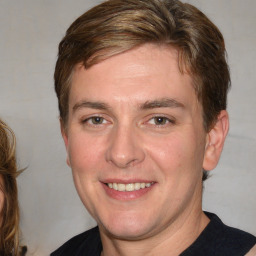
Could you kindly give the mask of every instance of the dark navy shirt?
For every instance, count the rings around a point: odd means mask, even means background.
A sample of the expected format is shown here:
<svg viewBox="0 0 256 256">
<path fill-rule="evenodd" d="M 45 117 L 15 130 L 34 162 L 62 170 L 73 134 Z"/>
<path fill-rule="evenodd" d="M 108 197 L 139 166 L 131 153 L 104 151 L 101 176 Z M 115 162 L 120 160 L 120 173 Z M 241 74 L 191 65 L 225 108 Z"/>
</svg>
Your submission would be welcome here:
<svg viewBox="0 0 256 256">
<path fill-rule="evenodd" d="M 205 212 L 205 213 L 211 221 L 209 223 L 193 244 L 186 249 L 180 256 L 244 256 L 256 243 L 256 237 L 246 232 L 233 228 L 226 226 L 216 215 L 211 213 Z M 94 228 L 74 237 L 68 241 L 58 249 L 50 255 L 53 256 L 100 256 L 102 250 L 102 246 L 98 227 Z"/>
</svg>

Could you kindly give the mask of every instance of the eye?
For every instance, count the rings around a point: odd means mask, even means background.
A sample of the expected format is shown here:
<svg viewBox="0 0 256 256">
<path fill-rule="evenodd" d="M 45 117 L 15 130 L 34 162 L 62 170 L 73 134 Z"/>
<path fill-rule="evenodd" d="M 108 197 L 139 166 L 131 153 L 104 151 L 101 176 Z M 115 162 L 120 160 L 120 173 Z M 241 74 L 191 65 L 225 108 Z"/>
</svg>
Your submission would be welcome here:
<svg viewBox="0 0 256 256">
<path fill-rule="evenodd" d="M 166 117 L 162 116 L 156 116 L 154 117 L 149 120 L 149 124 L 153 125 L 162 126 L 166 125 L 170 123 L 174 123 L 174 121 Z"/>
<path fill-rule="evenodd" d="M 155 124 L 158 125 L 163 125 L 167 123 L 168 122 L 167 118 L 163 117 L 154 117 L 153 119 Z"/>
<path fill-rule="evenodd" d="M 103 117 L 98 116 L 95 116 L 88 118 L 84 120 L 83 119 L 83 123 L 87 123 L 91 125 L 98 125 L 103 124 L 107 122 Z"/>
</svg>

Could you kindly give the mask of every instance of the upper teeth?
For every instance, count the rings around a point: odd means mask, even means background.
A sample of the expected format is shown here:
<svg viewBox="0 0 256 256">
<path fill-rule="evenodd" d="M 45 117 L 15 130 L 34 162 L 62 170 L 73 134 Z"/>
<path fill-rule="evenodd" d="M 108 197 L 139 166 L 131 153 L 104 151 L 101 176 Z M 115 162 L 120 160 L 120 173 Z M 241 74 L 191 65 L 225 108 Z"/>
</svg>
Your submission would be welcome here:
<svg viewBox="0 0 256 256">
<path fill-rule="evenodd" d="M 133 191 L 145 188 L 146 187 L 150 187 L 153 183 L 153 182 L 151 183 L 131 183 L 127 184 L 117 183 L 107 183 L 107 184 L 109 188 L 113 188 L 114 190 L 123 191 Z"/>
</svg>

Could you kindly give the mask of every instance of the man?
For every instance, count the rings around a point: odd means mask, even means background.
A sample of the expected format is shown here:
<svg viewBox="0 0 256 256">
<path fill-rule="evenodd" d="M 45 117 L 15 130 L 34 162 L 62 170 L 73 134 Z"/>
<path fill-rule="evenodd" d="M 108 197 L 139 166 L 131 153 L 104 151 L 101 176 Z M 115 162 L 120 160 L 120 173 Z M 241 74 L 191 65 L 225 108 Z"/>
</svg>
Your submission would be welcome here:
<svg viewBox="0 0 256 256">
<path fill-rule="evenodd" d="M 226 109 L 226 99 L 230 81 L 228 66 L 225 57 L 225 47 L 223 38 L 217 27 L 203 14 L 193 6 L 172 0 L 111 0 L 98 5 L 81 16 L 71 25 L 59 46 L 59 54 L 55 71 L 55 87 L 58 98 L 62 133 L 67 151 L 67 163 L 72 169 L 76 189 L 83 203 L 97 223 L 97 227 L 73 238 L 51 255 L 102 255 L 106 256 L 127 255 L 183 255 L 254 255 L 256 238 L 248 233 L 225 226 L 216 215 L 202 211 L 202 182 L 207 176 L 207 171 L 214 169 L 218 162 L 229 126 L 228 115 Z"/>
</svg>

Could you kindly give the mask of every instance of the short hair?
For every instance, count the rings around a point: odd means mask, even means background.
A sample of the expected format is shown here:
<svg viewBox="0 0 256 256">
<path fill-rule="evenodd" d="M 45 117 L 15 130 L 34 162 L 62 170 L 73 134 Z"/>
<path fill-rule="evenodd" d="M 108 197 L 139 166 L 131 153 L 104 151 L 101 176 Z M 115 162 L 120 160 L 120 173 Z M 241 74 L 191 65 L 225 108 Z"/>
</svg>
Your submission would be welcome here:
<svg viewBox="0 0 256 256">
<path fill-rule="evenodd" d="M 4 195 L 4 202 L 2 211 L 0 212 L 2 220 L 0 224 L 0 255 L 18 255 L 19 245 L 19 215 L 18 196 L 16 178 L 19 173 L 21 172 L 17 171 L 16 160 L 16 147 L 15 136 L 12 130 L 0 119 L 0 175 L 3 179 L 3 186 L 0 185 L 0 189 Z"/>
<path fill-rule="evenodd" d="M 203 124 L 206 131 L 210 131 L 216 121 L 220 111 L 226 109 L 227 97 L 227 93 L 230 86 L 230 79 L 229 68 L 226 59 L 226 51 L 223 36 L 217 27 L 200 11 L 195 7 L 189 4 L 176 0 L 108 0 L 96 6 L 83 14 L 71 24 L 59 45 L 58 58 L 56 64 L 54 77 L 55 83 L 55 89 L 58 99 L 60 116 L 65 126 L 68 118 L 68 110 L 69 94 L 72 81 L 72 73 L 76 64 L 82 64 L 86 69 L 110 57 L 124 52 L 147 43 L 169 45 L 178 49 L 179 63 L 180 71 L 189 73 L 192 77 L 193 83 L 197 97 L 203 108 Z"/>
</svg>

